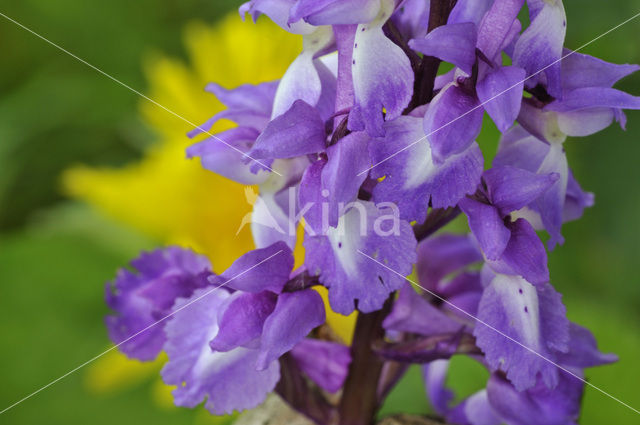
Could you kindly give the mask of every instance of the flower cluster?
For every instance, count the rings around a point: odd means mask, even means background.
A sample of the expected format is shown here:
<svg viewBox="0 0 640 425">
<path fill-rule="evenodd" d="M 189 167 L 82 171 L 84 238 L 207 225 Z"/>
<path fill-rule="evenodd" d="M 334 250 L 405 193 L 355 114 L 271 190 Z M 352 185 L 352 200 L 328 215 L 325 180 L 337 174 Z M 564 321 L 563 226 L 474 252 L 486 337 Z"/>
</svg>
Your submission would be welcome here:
<svg viewBox="0 0 640 425">
<path fill-rule="evenodd" d="M 640 68 L 634 65 L 616 65 L 563 48 L 567 20 L 561 0 L 527 0 L 530 25 L 524 30 L 518 17 L 526 0 L 251 0 L 240 8 L 241 15 L 267 16 L 286 31 L 303 37 L 303 49 L 280 80 L 230 89 L 213 83 L 206 88 L 228 107 L 188 135 L 193 138 L 208 132 L 219 119 L 232 120 L 237 126 L 188 147 L 188 158 L 199 157 L 204 168 L 243 184 L 259 186 L 251 224 L 256 249 L 240 257 L 222 274 L 214 274 L 208 260 L 180 247 L 144 254 L 132 264 L 139 272 L 123 271 L 107 289 L 107 302 L 116 314 L 106 319 L 112 339 L 131 357 L 149 361 L 164 349 L 170 358 L 162 372 L 165 382 L 174 386 L 177 405 L 192 407 L 206 400 L 206 408 L 216 414 L 255 407 L 273 390 L 318 424 L 370 424 L 383 398 L 407 368 L 392 365 L 413 363 L 423 365 L 426 389 L 436 411 L 451 424 L 569 425 L 578 420 L 585 368 L 615 361 L 615 356 L 600 353 L 591 332 L 569 321 L 560 295 L 550 283 L 546 252 L 563 243 L 562 224 L 580 217 L 585 208 L 593 205 L 593 195 L 582 190 L 570 171 L 563 146 L 566 137 L 588 136 L 615 122 L 625 127 L 624 109 L 640 109 L 640 99 L 613 88 L 616 81 Z M 450 357 L 467 354 L 491 371 L 487 388 L 456 404 L 445 382 Z M 349 348 L 325 327 L 325 308 L 316 286 L 327 287 L 330 310 L 344 315 L 359 311 L 353 344 Z M 490 169 L 477 142 L 485 111 L 503 135 Z M 434 234 L 461 213 L 467 216 L 469 235 Z M 300 224 L 304 227 L 304 264 L 294 270 L 293 252 Z M 418 291 L 406 279 L 416 269 Z M 339 404 L 324 395 L 342 390 Z M 452 66 L 447 73 L 437 72 L 444 61 Z M 536 231 L 547 231 L 547 248 Z"/>
</svg>

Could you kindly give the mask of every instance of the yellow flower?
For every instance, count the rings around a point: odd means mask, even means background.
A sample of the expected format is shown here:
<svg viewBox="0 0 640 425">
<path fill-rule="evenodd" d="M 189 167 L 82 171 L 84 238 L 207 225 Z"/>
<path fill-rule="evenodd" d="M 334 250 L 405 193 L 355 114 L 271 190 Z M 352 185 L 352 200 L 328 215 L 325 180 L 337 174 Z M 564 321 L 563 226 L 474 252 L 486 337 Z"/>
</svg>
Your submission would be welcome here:
<svg viewBox="0 0 640 425">
<path fill-rule="evenodd" d="M 87 202 L 103 213 L 140 231 L 165 244 L 177 244 L 190 247 L 209 256 L 216 272 L 224 270 L 240 255 L 254 247 L 248 227 L 236 234 L 242 219 L 251 209 L 243 186 L 203 169 L 198 162 L 185 159 L 185 148 L 192 143 L 185 134 L 194 127 L 150 102 L 142 101 L 140 105 L 141 114 L 145 121 L 158 135 L 158 142 L 151 147 L 141 161 L 121 168 L 91 168 L 79 165 L 63 174 L 63 187 L 68 195 Z M 144 66 L 150 84 L 149 97 L 192 123 L 199 124 L 224 108 L 213 95 L 203 91 L 205 84 L 214 81 L 229 89 L 244 83 L 256 83 L 279 79 L 301 49 L 301 40 L 281 30 L 267 19 L 260 19 L 257 24 L 241 21 L 235 13 L 211 27 L 198 22 L 187 25 L 184 38 L 190 64 L 160 55 L 150 58 Z M 139 369 L 123 355 L 114 351 L 97 363 L 88 373 L 88 387 L 94 391 L 112 391 L 134 383 L 158 368 L 158 361 Z M 327 310 L 327 322 L 344 341 L 351 341 L 355 315 L 345 317 Z M 220 121 L 211 132 L 217 132 L 232 127 L 232 122 Z M 304 254 L 300 245 L 295 251 L 298 264 Z M 326 290 L 319 289 L 326 303 Z"/>
</svg>

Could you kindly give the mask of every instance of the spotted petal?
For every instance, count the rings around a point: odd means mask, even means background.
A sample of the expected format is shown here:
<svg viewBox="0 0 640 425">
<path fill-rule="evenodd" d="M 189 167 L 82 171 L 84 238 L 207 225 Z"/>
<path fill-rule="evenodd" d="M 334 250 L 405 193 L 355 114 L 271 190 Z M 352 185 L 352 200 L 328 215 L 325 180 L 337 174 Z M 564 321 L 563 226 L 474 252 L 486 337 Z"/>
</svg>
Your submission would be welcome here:
<svg viewBox="0 0 640 425">
<path fill-rule="evenodd" d="M 547 360 L 555 361 L 558 352 L 567 352 L 569 348 L 569 323 L 565 315 L 565 308 L 561 301 L 561 296 L 548 284 L 534 286 L 520 277 L 503 275 L 497 275 L 486 289 L 480 302 L 478 317 L 479 321 L 474 332 L 478 345 L 485 354 L 485 359 L 491 370 L 502 370 L 519 392 L 536 385 L 538 373 L 542 376 L 544 384 L 549 388 L 554 388 L 558 383 L 558 368 Z"/>
</svg>

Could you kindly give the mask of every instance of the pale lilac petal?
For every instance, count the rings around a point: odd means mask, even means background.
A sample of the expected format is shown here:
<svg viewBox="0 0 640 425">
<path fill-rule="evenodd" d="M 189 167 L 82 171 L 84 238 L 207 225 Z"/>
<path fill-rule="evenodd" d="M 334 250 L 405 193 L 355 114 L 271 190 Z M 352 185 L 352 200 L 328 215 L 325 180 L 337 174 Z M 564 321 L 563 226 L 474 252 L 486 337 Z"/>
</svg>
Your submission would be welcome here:
<svg viewBox="0 0 640 425">
<path fill-rule="evenodd" d="M 312 339 L 304 339 L 291 350 L 291 354 L 302 371 L 321 388 L 332 393 L 337 392 L 342 386 L 346 378 L 351 360 L 350 350 L 347 346 L 322 340 Z"/>
<path fill-rule="evenodd" d="M 215 338 L 210 342 L 210 346 L 213 351 L 225 352 L 241 346 L 248 348 L 257 348 L 260 342 L 255 340 L 260 338 L 265 320 L 273 311 L 276 305 L 277 295 L 269 291 L 265 291 L 257 293 L 250 293 L 237 291 L 228 299 L 218 315 L 219 330 Z"/>
<path fill-rule="evenodd" d="M 387 38 L 381 28 L 393 10 L 394 2 L 390 0 L 382 0 L 382 9 L 376 20 L 368 24 L 360 24 L 355 35 L 352 68 L 355 97 L 355 105 L 350 114 L 349 119 L 350 130 L 366 130 L 371 136 L 380 136 L 384 135 L 382 125 L 385 119 L 390 120 L 400 116 L 410 101 L 413 93 L 414 74 L 409 59 L 400 47 Z M 386 112 L 383 118 L 383 108 Z"/>
<path fill-rule="evenodd" d="M 486 289 L 480 302 L 478 313 L 478 320 L 474 333 L 478 347 L 484 352 L 486 361 L 492 371 L 502 370 L 519 392 L 535 386 L 539 374 L 547 387 L 554 388 L 558 382 L 558 368 L 539 355 L 555 361 L 557 352 L 567 352 L 569 347 L 569 323 L 565 315 L 565 308 L 561 301 L 561 296 L 548 284 L 534 286 L 518 276 L 497 275 Z"/>
<path fill-rule="evenodd" d="M 299 0 L 291 10 L 290 22 L 295 22 L 301 19 L 315 26 L 326 25 L 342 25 L 366 23 L 370 22 L 376 18 L 380 9 L 380 0 Z"/>
<path fill-rule="evenodd" d="M 490 260 L 498 260 L 502 255 L 507 246 L 510 236 L 509 230 L 505 227 L 504 222 L 496 207 L 468 198 L 463 198 L 459 204 L 460 208 L 466 215 L 468 219 L 469 227 L 478 241 L 486 258 Z"/>
<path fill-rule="evenodd" d="M 515 45 L 513 60 L 514 64 L 526 70 L 528 76 L 538 72 L 544 69 L 543 74 L 546 78 L 546 85 L 548 93 L 557 98 L 561 97 L 562 93 L 561 87 L 560 62 L 566 30 L 566 16 L 562 1 L 558 0 L 539 2 L 540 6 L 530 25 L 521 35 Z"/>
<path fill-rule="evenodd" d="M 266 368 L 283 354 L 290 350 L 312 330 L 325 322 L 325 311 L 322 299 L 318 293 L 311 289 L 280 294 L 273 312 L 265 321 L 260 346 L 260 352 L 256 366 L 261 370 Z"/>
<path fill-rule="evenodd" d="M 466 73 L 471 75 L 473 66 L 476 61 L 476 27 L 474 23 L 466 22 L 468 23 L 447 24 L 436 28 L 430 32 L 423 38 L 413 39 L 409 41 L 409 46 L 413 49 L 418 51 L 428 56 L 433 56 L 445 61 L 453 64 L 461 69 Z"/>
<path fill-rule="evenodd" d="M 266 290 L 279 293 L 289 278 L 294 262 L 292 251 L 284 242 L 277 242 L 266 248 L 256 249 L 245 254 L 236 260 L 226 271 L 216 278 L 214 283 L 224 284 L 230 288 L 247 292 L 257 293 Z"/>
<path fill-rule="evenodd" d="M 547 113 L 556 115 L 557 127 L 561 132 L 569 136 L 582 137 L 590 135 L 600 131 L 609 126 L 613 121 L 616 114 L 616 110 L 611 108 L 592 108 L 588 109 L 583 109 L 575 111 L 558 113 L 546 112 Z"/>
<path fill-rule="evenodd" d="M 499 54 L 517 18 L 517 16 L 524 3 L 524 0 L 495 0 L 484 16 L 479 26 L 477 47 L 491 60 L 495 60 Z M 484 3 L 478 7 L 487 7 Z"/>
<path fill-rule="evenodd" d="M 383 326 L 386 330 L 401 332 L 408 332 L 428 336 L 459 332 L 463 325 L 445 314 L 416 292 L 412 286 L 406 284 L 400 291 L 392 310 L 383 322 Z"/>
<path fill-rule="evenodd" d="M 640 66 L 635 64 L 613 64 L 592 56 L 575 52 L 565 49 L 564 54 L 565 56 L 561 63 L 562 77 L 563 75 L 562 84 L 563 90 L 570 91 L 578 88 L 589 87 L 605 87 L 610 88 L 618 81 L 624 77 L 640 70 Z"/>
<path fill-rule="evenodd" d="M 487 194 L 491 203 L 505 215 L 510 212 L 515 211 L 533 202 L 546 192 L 560 177 L 558 173 L 543 173 L 548 170 L 542 170 L 543 174 L 536 174 L 523 169 L 509 166 L 495 167 L 484 172 L 482 177 L 487 187 Z"/>
<path fill-rule="evenodd" d="M 205 407 L 213 414 L 221 415 L 252 408 L 262 403 L 278 382 L 280 375 L 278 362 L 274 362 L 265 370 L 257 371 L 255 365 L 259 351 L 240 347 L 224 353 L 211 351 L 209 341 L 215 337 L 218 330 L 217 316 L 220 308 L 229 295 L 223 288 L 209 293 L 210 289 L 199 289 L 188 299 L 181 299 L 176 304 L 177 311 L 171 318 L 165 327 L 167 339 L 164 349 L 168 353 L 169 361 L 162 370 L 162 378 L 167 385 L 177 386 L 172 392 L 176 406 L 194 407 L 206 400 Z"/>
<path fill-rule="evenodd" d="M 465 92 L 463 88 L 453 84 L 442 89 L 431 102 L 424 117 L 424 132 L 431 145 L 433 158 L 436 163 L 444 161 L 449 156 L 465 151 L 473 142 L 480 132 L 482 124 L 483 111 L 477 98 Z"/>
<path fill-rule="evenodd" d="M 331 81 L 331 73 L 320 60 L 315 59 L 316 55 L 333 40 L 333 34 L 330 27 L 322 27 L 317 29 L 311 34 L 304 37 L 303 42 L 304 49 L 300 54 L 291 64 L 281 79 L 274 98 L 273 109 L 271 117 L 272 119 L 286 112 L 296 100 L 301 100 L 313 106 L 318 105 L 324 92 L 333 90 L 333 96 L 335 96 L 335 81 Z M 324 97 L 330 97 L 330 93 L 324 93 Z M 326 82 L 332 82 L 328 87 Z"/>
<path fill-rule="evenodd" d="M 504 422 L 493 408 L 488 398 L 487 390 L 481 390 L 468 397 L 461 403 L 447 416 L 447 420 L 456 423 L 466 422 L 470 425 L 499 425 Z"/>
<path fill-rule="evenodd" d="M 485 109 L 496 124 L 499 130 L 503 133 L 510 128 L 518 116 L 520 109 L 524 83 L 525 73 L 523 69 L 512 66 L 507 67 L 499 67 L 491 69 L 485 76 L 476 86 L 477 94 Z"/>
<path fill-rule="evenodd" d="M 164 323 L 155 323 L 170 314 L 174 301 L 179 297 L 189 297 L 195 290 L 209 285 L 207 277 L 212 276 L 211 265 L 206 257 L 198 255 L 187 249 L 178 247 L 171 247 L 142 254 L 130 263 L 138 272 L 120 269 L 115 280 L 105 285 L 105 302 L 116 314 L 108 316 L 105 319 L 110 338 L 115 344 L 119 344 L 119 349 L 129 357 L 144 361 L 153 360 L 161 350 L 166 338 L 163 332 Z"/>
<path fill-rule="evenodd" d="M 344 211 L 340 211 L 340 203 L 344 206 L 356 199 L 361 185 L 367 177 L 367 173 L 361 173 L 369 168 L 370 163 L 367 151 L 370 138 L 365 132 L 353 132 L 339 140 L 335 145 L 330 146 L 327 150 L 328 161 L 324 167 L 321 174 L 322 189 L 328 191 L 328 224 L 334 227 L 338 225 L 339 216 Z"/>
<path fill-rule="evenodd" d="M 399 219 L 398 212 L 389 206 L 375 205 L 370 202 L 358 201 L 342 216 L 337 228 L 330 228 L 325 236 L 305 237 L 306 264 L 310 273 L 319 276 L 320 281 L 329 288 L 329 300 L 333 310 L 342 314 L 349 314 L 354 310 L 356 300 L 359 311 L 368 312 L 380 309 L 391 292 L 400 288 L 406 281 L 402 276 L 409 275 L 416 260 L 415 250 L 416 242 L 411 226 L 405 221 Z M 387 268 L 366 257 L 371 257 L 385 264 Z"/>
<path fill-rule="evenodd" d="M 259 159 L 290 158 L 324 151 L 326 147 L 326 136 L 324 122 L 318 114 L 317 110 L 302 100 L 296 100 L 288 111 L 272 120 L 256 140 L 250 153 L 251 157 Z"/>
<path fill-rule="evenodd" d="M 493 167 L 511 166 L 529 171 L 533 173 L 537 172 L 549 151 L 550 145 L 532 135 L 521 126 L 516 125 L 503 134 L 500 140 L 498 151 L 493 160 Z"/>
<path fill-rule="evenodd" d="M 423 138 L 422 118 L 403 116 L 384 124 L 385 137 L 373 139 L 369 145 L 369 153 L 373 164 L 378 164 L 370 171 L 373 178 L 387 177 L 377 184 L 373 192 L 374 202 L 393 202 L 398 206 L 401 218 L 412 221 L 424 222 L 429 205 L 435 208 L 444 208 L 455 206 L 462 197 L 475 191 L 479 183 L 483 168 L 483 158 L 478 146 L 474 143 L 462 153 L 450 156 L 441 164 L 434 163 L 429 142 Z"/>
<path fill-rule="evenodd" d="M 520 113 L 517 120 L 519 124 L 531 134 L 541 140 L 551 143 L 563 143 L 566 139 L 567 135 L 559 126 L 557 113 L 552 111 L 545 111 L 534 105 L 526 98 L 522 101 Z M 583 123 L 587 126 L 591 125 L 588 123 Z"/>
</svg>

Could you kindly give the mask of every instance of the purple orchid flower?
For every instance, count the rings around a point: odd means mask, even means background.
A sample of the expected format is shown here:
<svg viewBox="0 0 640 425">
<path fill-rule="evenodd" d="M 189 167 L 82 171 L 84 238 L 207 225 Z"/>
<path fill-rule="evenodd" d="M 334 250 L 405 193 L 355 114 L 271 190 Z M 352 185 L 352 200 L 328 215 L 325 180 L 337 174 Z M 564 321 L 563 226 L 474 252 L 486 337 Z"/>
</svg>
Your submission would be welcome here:
<svg viewBox="0 0 640 425">
<path fill-rule="evenodd" d="M 463 198 L 458 205 L 466 215 L 471 229 L 487 261 L 496 272 L 522 276 L 528 281 L 535 284 L 549 282 L 545 249 L 530 223 L 521 217 L 512 221 L 511 213 L 526 206 L 546 192 L 558 178 L 558 174 L 537 174 L 513 167 L 505 166 L 495 167 L 484 172 L 483 183 L 476 196 Z"/>
<path fill-rule="evenodd" d="M 302 37 L 302 50 L 280 80 L 228 89 L 212 83 L 206 88 L 228 107 L 188 135 L 208 134 L 219 119 L 233 120 L 238 126 L 199 141 L 187 149 L 188 158 L 199 157 L 203 167 L 244 185 L 258 185 L 260 194 L 245 192 L 254 205 L 250 221 L 256 249 L 240 257 L 224 273 L 214 275 L 207 259 L 177 247 L 142 254 L 107 287 L 107 304 L 116 312 L 106 319 L 111 339 L 130 357 L 151 361 L 163 349 L 170 359 L 161 372 L 178 405 L 193 407 L 203 402 L 213 415 L 254 408 L 273 391 L 318 425 L 372 424 L 383 400 L 412 363 L 423 366 L 426 390 L 436 412 L 450 424 L 562 425 L 577 423 L 586 368 L 615 361 L 615 356 L 599 352 L 593 334 L 568 320 L 561 296 L 550 283 L 546 249 L 535 230 L 547 230 L 550 249 L 562 241 L 561 224 L 580 217 L 594 196 L 581 190 L 569 167 L 562 142 L 569 136 L 586 136 L 618 121 L 625 128 L 624 109 L 639 109 L 640 99 L 613 88 L 616 82 L 640 68 L 634 65 L 617 65 L 563 49 L 567 18 L 561 0 L 252 0 L 240 6 L 240 15 L 267 16 L 284 30 Z M 452 356 L 471 356 L 491 373 L 486 388 L 458 402 L 445 383 Z M 326 309 L 316 285 L 325 286 L 331 312 L 345 315 L 359 312 L 350 347 L 325 325 Z M 497 155 L 487 171 L 477 138 L 486 112 L 502 134 Z M 470 233 L 454 235 L 438 232 L 461 212 L 466 216 Z M 304 264 L 293 271 L 298 225 L 304 226 Z M 526 3 L 530 23 L 525 29 L 518 18 Z M 420 290 L 413 289 L 406 278 L 415 270 Z M 454 64 L 449 72 L 439 73 L 442 61 Z"/>
</svg>

